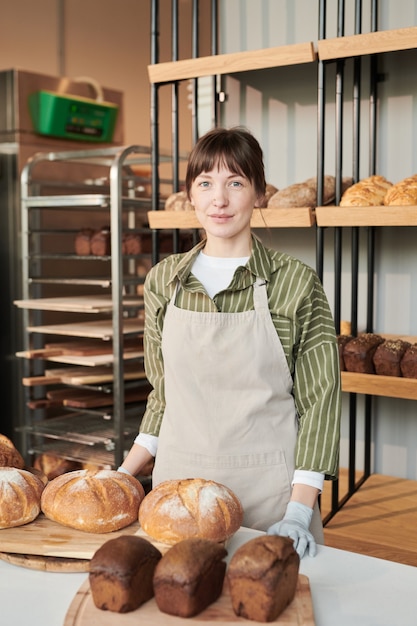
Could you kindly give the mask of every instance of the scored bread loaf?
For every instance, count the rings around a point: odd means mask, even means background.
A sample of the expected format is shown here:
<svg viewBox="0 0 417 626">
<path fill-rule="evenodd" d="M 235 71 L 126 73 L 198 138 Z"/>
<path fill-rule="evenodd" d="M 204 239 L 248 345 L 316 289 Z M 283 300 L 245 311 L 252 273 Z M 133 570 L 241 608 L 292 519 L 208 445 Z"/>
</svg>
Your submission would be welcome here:
<svg viewBox="0 0 417 626">
<path fill-rule="evenodd" d="M 152 489 L 145 497 L 141 504 L 139 511 L 139 522 L 142 528 L 149 536 L 158 541 L 171 545 L 190 537 L 197 537 L 209 539 L 216 542 L 223 542 L 230 538 L 240 527 L 243 519 L 243 510 L 240 501 L 232 491 L 224 485 L 214 481 L 197 478 L 196 479 L 168 480 L 161 483 Z"/>
<path fill-rule="evenodd" d="M 193 537 L 183 540 L 170 548 L 162 557 L 156 567 L 154 577 L 154 590 L 156 604 L 161 612 L 185 618 L 197 615 L 218 599 L 222 591 L 226 568 L 226 563 L 224 559 L 227 555 L 227 551 L 221 544 L 205 539 Z"/>
<path fill-rule="evenodd" d="M 383 205 L 385 196 L 388 190 L 392 187 L 392 183 L 388 181 L 385 177 L 377 175 L 373 175 L 357 182 L 344 191 L 340 202 L 340 206 L 376 206 Z"/>
<path fill-rule="evenodd" d="M 402 180 L 392 186 L 387 192 L 384 198 L 384 205 L 389 206 L 396 206 L 417 205 L 417 175 L 413 175 Z"/>
<path fill-rule="evenodd" d="M 41 501 L 41 508 L 46 517 L 65 526 L 88 532 L 97 533 L 111 532 L 125 527 L 138 520 L 138 512 L 140 504 L 144 496 L 144 490 L 139 481 L 129 475 L 113 470 L 78 470 L 66 473 L 50 481 L 43 491 Z"/>
<path fill-rule="evenodd" d="M 313 208 L 317 206 L 317 177 L 312 177 L 302 182 L 293 184 L 280 190 L 270 197 L 268 203 L 268 207 L 272 208 L 277 207 L 308 207 Z M 329 175 L 325 175 L 323 182 L 323 204 L 326 205 L 334 202 L 336 190 L 336 180 L 334 176 Z M 346 177 L 342 179 L 342 192 L 348 188 L 352 183 L 352 178 Z"/>
<path fill-rule="evenodd" d="M 14 467 L 18 468 L 23 469 L 25 464 L 22 456 L 13 443 L 6 435 L 0 434 L 0 467 Z"/>
<path fill-rule="evenodd" d="M 2 467 L 0 470 L 0 529 L 9 528 L 23 525 L 33 521 L 40 514 L 40 506 L 41 496 L 44 486 L 42 480 L 27 470 L 11 467 Z"/>
<path fill-rule="evenodd" d="M 156 566 L 162 556 L 161 552 L 146 539 L 132 535 L 126 535 L 105 542 L 95 553 L 90 561 L 89 575 L 90 589 L 95 606 L 100 609 L 120 613 L 125 613 L 133 611 L 153 597 L 153 578 Z"/>
<path fill-rule="evenodd" d="M 300 559 L 294 548 L 292 539 L 275 535 L 262 535 L 247 542 L 238 548 L 231 559 L 227 573 L 231 598 L 233 609 L 236 615 L 259 622 L 268 622 L 276 620 L 295 596 L 297 585 Z"/>
</svg>

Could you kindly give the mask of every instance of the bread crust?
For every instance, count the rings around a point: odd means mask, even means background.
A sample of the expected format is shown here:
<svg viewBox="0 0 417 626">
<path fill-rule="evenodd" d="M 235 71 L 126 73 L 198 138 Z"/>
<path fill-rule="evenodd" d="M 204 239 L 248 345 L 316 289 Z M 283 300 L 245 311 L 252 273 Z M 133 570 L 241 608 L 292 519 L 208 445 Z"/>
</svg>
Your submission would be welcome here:
<svg viewBox="0 0 417 626">
<path fill-rule="evenodd" d="M 274 621 L 293 599 L 296 591 L 300 559 L 293 546 L 292 539 L 275 535 L 262 535 L 251 540 L 242 545 L 232 556 L 227 573 L 232 604 L 235 614 L 252 620 L 264 622 Z"/>
<path fill-rule="evenodd" d="M 407 177 L 393 185 L 387 192 L 384 198 L 384 205 L 389 206 L 412 206 L 417 204 L 417 175 L 412 175 L 414 176 Z"/>
<path fill-rule="evenodd" d="M 154 577 L 154 585 L 155 599 L 158 607 L 162 612 L 172 615 L 187 618 L 198 614 L 218 599 L 222 591 L 226 568 L 226 563 L 223 559 L 227 556 L 227 551 L 223 546 L 215 542 L 205 539 L 193 537 L 184 540 L 171 547 L 163 556 L 156 567 Z"/>
<path fill-rule="evenodd" d="M 23 469 L 11 467 L 0 468 L 0 529 L 9 528 L 24 525 L 34 520 L 40 514 L 40 501 L 44 485 L 40 479 L 32 473 Z"/>
<path fill-rule="evenodd" d="M 234 534 L 242 524 L 243 516 L 243 510 L 239 498 L 228 488 L 218 482 L 196 478 L 197 479 L 169 480 L 161 483 L 152 489 L 145 497 L 139 509 L 139 522 L 142 528 L 149 536 L 158 541 L 171 545 L 190 537 L 198 537 L 208 539 L 217 542 L 224 542 Z"/>
<path fill-rule="evenodd" d="M 0 467 L 13 467 L 23 469 L 25 464 L 22 456 L 13 443 L 6 435 L 0 434 Z"/>
<path fill-rule="evenodd" d="M 340 206 L 376 206 L 383 205 L 385 196 L 388 190 L 392 187 L 392 183 L 388 181 L 384 176 L 374 175 L 359 181 L 347 189 L 343 194 L 340 202 Z"/>
<path fill-rule="evenodd" d="M 121 613 L 131 612 L 153 597 L 153 577 L 156 566 L 162 556 L 161 552 L 146 539 L 132 535 L 125 535 L 105 542 L 95 553 L 90 561 L 89 576 L 90 587 L 95 606 L 100 609 Z"/>
<path fill-rule="evenodd" d="M 76 470 L 59 476 L 48 483 L 42 494 L 41 503 L 41 508 L 46 517 L 65 526 L 93 533 L 108 533 L 125 527 L 138 520 L 138 512 L 140 504 L 144 496 L 144 490 L 139 481 L 128 475 L 112 470 Z"/>
<path fill-rule="evenodd" d="M 317 177 L 311 177 L 302 182 L 293 184 L 278 191 L 269 198 L 268 205 L 269 208 L 290 207 L 306 207 L 315 208 L 317 205 Z M 335 200 L 336 188 L 336 180 L 334 176 L 330 175 L 325 175 L 323 181 L 323 205 L 331 204 Z M 342 181 L 342 192 L 352 185 L 352 178 L 345 177 Z"/>
</svg>

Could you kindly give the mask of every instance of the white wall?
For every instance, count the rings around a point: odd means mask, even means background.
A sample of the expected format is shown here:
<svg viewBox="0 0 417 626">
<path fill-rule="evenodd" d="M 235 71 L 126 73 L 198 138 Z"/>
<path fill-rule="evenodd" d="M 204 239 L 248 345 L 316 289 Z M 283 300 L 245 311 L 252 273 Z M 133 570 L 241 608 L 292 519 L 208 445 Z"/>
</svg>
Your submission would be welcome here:
<svg viewBox="0 0 417 626">
<path fill-rule="evenodd" d="M 264 149 L 267 180 L 280 188 L 315 175 L 317 170 L 316 148 L 317 126 L 317 77 L 315 63 L 305 65 L 237 74 L 224 80 L 228 98 L 223 108 L 222 120 L 225 125 L 246 124 L 259 139 Z M 417 172 L 417 83 L 415 77 L 417 50 L 380 56 L 379 70 L 385 79 L 379 83 L 377 172 L 394 182 Z M 221 5 L 221 52 L 233 52 L 318 40 L 318 3 L 311 0 L 222 0 Z M 376 233 L 375 331 L 417 336 L 417 305 L 416 228 L 379 228 Z M 376 398 L 373 428 L 373 471 L 417 480 L 417 403 L 412 401 Z M 285 231 L 259 232 L 265 242 L 296 256 L 315 267 L 315 232 L 301 229 L 286 229 Z M 379 30 L 417 25 L 417 3 L 413 0 L 381 0 L 379 4 Z M 335 174 L 334 87 L 334 63 L 327 66 L 325 159 L 325 173 Z M 344 176 L 352 176 L 352 96 L 352 64 L 346 61 L 344 87 L 346 95 L 343 116 L 344 149 L 342 162 Z M 368 125 L 369 59 L 363 59 L 362 79 L 360 177 L 369 176 Z M 343 232 L 342 319 L 350 319 L 350 229 Z M 366 328 L 366 231 L 361 234 L 359 289 L 359 330 Z M 324 284 L 331 306 L 334 298 L 332 229 L 325 233 L 325 257 Z M 348 466 L 348 403 L 345 397 L 343 411 L 341 464 Z M 330 0 L 327 4 L 327 37 L 337 36 L 337 2 Z M 354 34 L 354 2 L 346 2 L 345 35 Z M 358 423 L 357 458 L 358 467 L 362 467 L 363 424 L 360 416 Z M 362 32 L 370 32 L 370 2 L 363 2 Z"/>
</svg>

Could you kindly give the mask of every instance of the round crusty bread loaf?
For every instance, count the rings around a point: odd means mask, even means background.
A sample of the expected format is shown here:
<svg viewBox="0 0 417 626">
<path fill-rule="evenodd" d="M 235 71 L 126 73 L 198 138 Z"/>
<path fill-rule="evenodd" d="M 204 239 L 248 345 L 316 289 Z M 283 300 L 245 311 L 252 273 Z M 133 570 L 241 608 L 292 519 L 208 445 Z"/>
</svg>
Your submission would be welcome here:
<svg viewBox="0 0 417 626">
<path fill-rule="evenodd" d="M 18 468 L 23 469 L 25 464 L 22 456 L 13 443 L 9 438 L 2 434 L 0 434 L 0 467 L 14 467 Z"/>
<path fill-rule="evenodd" d="M 138 520 L 138 512 L 140 503 L 144 497 L 144 490 L 139 481 L 128 475 L 112 470 L 76 470 L 57 477 L 48 483 L 42 494 L 41 503 L 41 508 L 46 517 L 65 526 L 92 533 L 108 533 L 125 527 Z"/>
<path fill-rule="evenodd" d="M 0 527 L 1 529 L 19 526 L 26 524 L 34 520 L 40 514 L 40 505 L 41 495 L 44 488 L 43 482 L 31 472 L 22 469 L 11 467 L 2 467 L 0 470 Z"/>
<path fill-rule="evenodd" d="M 223 485 L 214 481 L 197 478 L 195 479 L 171 480 L 162 482 L 151 490 L 145 497 L 139 509 L 139 521 L 142 528 L 149 536 L 158 541 L 172 545 L 184 539 L 195 537 L 205 538 L 217 542 L 224 542 L 234 534 L 242 524 L 243 516 L 243 510 L 239 499 L 230 489 Z"/>
</svg>

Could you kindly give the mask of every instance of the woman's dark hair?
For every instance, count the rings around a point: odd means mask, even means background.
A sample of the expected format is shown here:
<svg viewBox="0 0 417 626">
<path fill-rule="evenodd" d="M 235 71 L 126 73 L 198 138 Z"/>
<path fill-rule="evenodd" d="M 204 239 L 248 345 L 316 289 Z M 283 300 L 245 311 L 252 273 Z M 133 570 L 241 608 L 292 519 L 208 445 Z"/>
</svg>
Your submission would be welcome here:
<svg viewBox="0 0 417 626">
<path fill-rule="evenodd" d="M 244 127 L 235 127 L 230 129 L 220 128 L 215 128 L 209 131 L 198 140 L 191 152 L 188 163 L 185 182 L 187 194 L 189 198 L 192 182 L 203 172 L 208 172 L 218 165 L 224 165 L 232 172 L 246 177 L 254 186 L 257 195 L 264 196 L 266 187 L 262 149 L 255 137 Z"/>
</svg>

